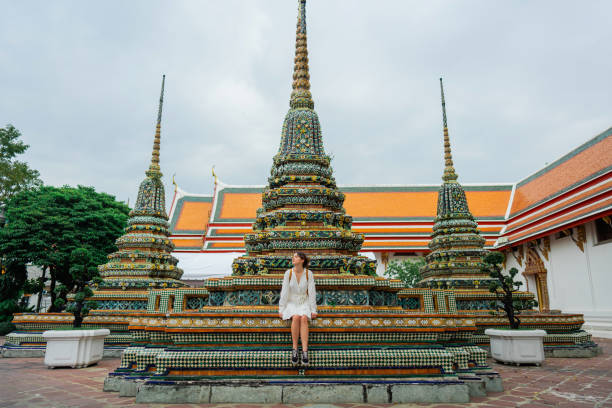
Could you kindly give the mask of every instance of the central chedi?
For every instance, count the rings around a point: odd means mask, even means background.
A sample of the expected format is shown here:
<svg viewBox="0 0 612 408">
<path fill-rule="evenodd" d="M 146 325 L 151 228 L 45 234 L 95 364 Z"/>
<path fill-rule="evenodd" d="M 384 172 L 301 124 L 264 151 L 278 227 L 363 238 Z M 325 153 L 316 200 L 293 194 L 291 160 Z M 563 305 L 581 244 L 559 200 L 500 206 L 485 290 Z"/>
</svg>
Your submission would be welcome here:
<svg viewBox="0 0 612 408">
<path fill-rule="evenodd" d="M 281 273 L 292 267 L 291 256 L 297 249 L 307 253 L 311 259 L 309 269 L 316 273 L 347 273 L 373 275 L 376 269 L 375 261 L 357 255 L 364 240 L 363 234 L 351 232 L 352 217 L 346 214 L 343 207 L 344 195 L 337 187 L 330 164 L 330 158 L 324 151 L 321 128 L 310 89 L 305 12 L 305 2 L 300 2 L 296 36 L 295 62 L 290 107 L 284 121 L 278 154 L 274 157 L 272 171 L 262 197 L 263 206 L 258 210 L 253 229 L 255 233 L 245 235 L 246 256 L 236 259 L 233 264 L 233 275 Z"/>
</svg>

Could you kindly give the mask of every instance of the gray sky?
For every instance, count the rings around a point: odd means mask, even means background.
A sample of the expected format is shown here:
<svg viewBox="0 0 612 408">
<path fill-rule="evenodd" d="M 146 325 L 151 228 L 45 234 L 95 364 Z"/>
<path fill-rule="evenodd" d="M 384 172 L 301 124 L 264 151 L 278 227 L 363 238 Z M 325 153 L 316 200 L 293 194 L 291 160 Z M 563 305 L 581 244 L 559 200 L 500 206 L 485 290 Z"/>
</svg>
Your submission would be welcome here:
<svg viewBox="0 0 612 408">
<path fill-rule="evenodd" d="M 212 193 L 211 166 L 227 184 L 264 184 L 279 143 L 282 121 L 288 108 L 293 64 L 297 0 L 154 1 L 1 1 L 0 37 L 0 126 L 12 123 L 31 147 L 24 157 L 49 185 L 90 185 L 133 203 L 149 162 L 162 72 L 167 75 L 162 135 L 161 164 L 170 200 L 172 173 L 183 190 L 195 193 Z M 444 76 L 449 126 L 456 168 L 462 182 L 514 182 L 526 176 L 612 126 L 611 1 L 417 1 L 310 0 L 307 5 L 308 38 L 312 92 L 321 122 L 326 151 L 332 154 L 336 180 L 341 184 L 406 184 L 439 183 L 442 170 L 442 137 L 438 77 Z"/>
</svg>

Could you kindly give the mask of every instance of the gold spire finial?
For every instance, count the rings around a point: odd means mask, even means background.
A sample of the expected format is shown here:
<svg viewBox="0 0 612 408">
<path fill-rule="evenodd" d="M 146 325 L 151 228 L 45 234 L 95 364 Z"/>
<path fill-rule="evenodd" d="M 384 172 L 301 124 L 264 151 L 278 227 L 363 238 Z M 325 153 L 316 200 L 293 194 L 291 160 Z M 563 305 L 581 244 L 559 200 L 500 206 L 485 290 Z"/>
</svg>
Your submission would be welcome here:
<svg viewBox="0 0 612 408">
<path fill-rule="evenodd" d="M 156 130 L 154 139 L 152 155 L 150 167 L 146 173 L 148 176 L 152 176 L 161 177 L 162 174 L 160 170 L 159 160 L 160 156 L 160 142 L 161 124 L 163 101 L 165 81 L 165 75 L 163 75 L 161 89 L 157 119 Z"/>
<path fill-rule="evenodd" d="M 310 90 L 308 58 L 306 24 L 306 13 L 305 8 L 306 4 L 306 0 L 299 0 L 298 11 L 298 16 L 296 32 L 296 47 L 294 63 L 293 84 L 293 89 L 291 94 L 290 103 L 290 108 L 314 108 L 314 104 Z"/>
<path fill-rule="evenodd" d="M 442 177 L 443 181 L 448 182 L 452 182 L 456 181 L 458 177 L 453 166 L 453 163 L 451 151 L 450 140 L 448 131 L 444 92 L 443 85 L 443 81 L 440 77 L 441 101 L 442 105 L 443 121 L 444 147 L 444 152 L 445 166 L 444 173 Z"/>
<path fill-rule="evenodd" d="M 214 178 L 215 186 L 218 182 L 218 177 L 215 172 L 215 165 L 213 165 L 212 168 L 212 175 Z"/>
</svg>

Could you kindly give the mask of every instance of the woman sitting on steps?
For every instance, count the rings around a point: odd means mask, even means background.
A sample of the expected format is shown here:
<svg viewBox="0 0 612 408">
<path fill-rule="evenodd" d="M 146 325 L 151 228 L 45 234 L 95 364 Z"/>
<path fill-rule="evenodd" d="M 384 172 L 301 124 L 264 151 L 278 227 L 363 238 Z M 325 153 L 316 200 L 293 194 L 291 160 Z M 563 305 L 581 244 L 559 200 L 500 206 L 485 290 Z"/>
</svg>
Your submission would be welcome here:
<svg viewBox="0 0 612 408">
<path fill-rule="evenodd" d="M 310 271 L 306 269 L 309 261 L 307 255 L 301 252 L 296 252 L 292 257 L 293 268 L 285 272 L 281 292 L 279 303 L 279 316 L 284 320 L 292 319 L 291 330 L 293 346 L 291 361 L 293 365 L 297 365 L 299 361 L 298 344 L 298 340 L 301 336 L 302 348 L 301 363 L 306 366 L 309 364 L 308 355 L 308 350 L 309 320 L 317 317 L 316 292 L 314 278 L 314 274 Z"/>
</svg>

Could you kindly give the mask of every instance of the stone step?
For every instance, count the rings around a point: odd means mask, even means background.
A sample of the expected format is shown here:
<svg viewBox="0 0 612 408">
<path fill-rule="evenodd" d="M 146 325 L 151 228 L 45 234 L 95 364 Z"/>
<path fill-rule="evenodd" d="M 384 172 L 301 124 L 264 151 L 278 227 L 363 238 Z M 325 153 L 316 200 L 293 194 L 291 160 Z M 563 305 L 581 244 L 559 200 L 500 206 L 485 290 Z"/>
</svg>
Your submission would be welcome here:
<svg viewBox="0 0 612 408">
<path fill-rule="evenodd" d="M 363 379 L 353 380 L 331 379 L 276 381 L 249 380 L 229 381 L 163 381 L 124 379 L 120 380 L 109 377 L 106 382 L 105 391 L 119 391 L 121 396 L 135 397 L 137 403 L 314 403 L 468 403 L 470 398 L 470 387 L 466 382 L 455 377 L 440 379 L 418 378 L 409 380 L 387 379 Z"/>
</svg>

